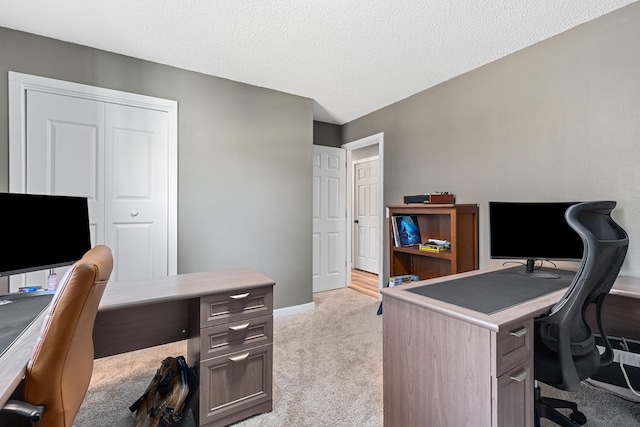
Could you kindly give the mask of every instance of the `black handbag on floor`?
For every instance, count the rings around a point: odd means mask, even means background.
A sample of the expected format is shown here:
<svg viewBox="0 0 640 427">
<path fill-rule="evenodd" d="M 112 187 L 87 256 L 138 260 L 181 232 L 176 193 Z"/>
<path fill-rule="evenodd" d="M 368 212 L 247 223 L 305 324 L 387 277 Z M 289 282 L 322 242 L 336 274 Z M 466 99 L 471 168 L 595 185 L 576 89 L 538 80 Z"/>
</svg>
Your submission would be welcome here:
<svg viewBox="0 0 640 427">
<path fill-rule="evenodd" d="M 135 414 L 135 427 L 180 427 L 189 410 L 198 390 L 198 381 L 194 368 L 188 366 L 183 356 L 165 358 L 142 396 L 128 408 Z"/>
</svg>

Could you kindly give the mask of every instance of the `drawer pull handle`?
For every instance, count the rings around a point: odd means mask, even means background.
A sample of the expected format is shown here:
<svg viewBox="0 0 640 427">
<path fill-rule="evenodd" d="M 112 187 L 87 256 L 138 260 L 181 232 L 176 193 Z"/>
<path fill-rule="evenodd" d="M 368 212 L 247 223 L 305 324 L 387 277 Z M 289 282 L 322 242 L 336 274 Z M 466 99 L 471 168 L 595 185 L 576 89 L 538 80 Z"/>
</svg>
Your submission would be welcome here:
<svg viewBox="0 0 640 427">
<path fill-rule="evenodd" d="M 230 298 L 235 300 L 239 300 L 247 298 L 250 294 L 251 293 L 242 293 L 244 294 L 231 295 Z"/>
<path fill-rule="evenodd" d="M 519 338 L 525 335 L 527 331 L 527 329 L 526 327 L 522 327 L 522 328 L 515 331 L 511 331 L 508 335 L 513 336 Z"/>
<path fill-rule="evenodd" d="M 524 369 L 521 370 L 521 371 L 514 375 L 511 375 L 509 378 L 514 381 L 521 382 L 525 380 L 527 376 L 527 371 Z"/>
<path fill-rule="evenodd" d="M 247 322 L 247 323 L 235 326 L 229 326 L 229 329 L 233 331 L 239 331 L 247 329 L 250 325 L 250 322 Z"/>
<path fill-rule="evenodd" d="M 240 355 L 232 357 L 228 357 L 231 362 L 238 362 L 246 360 L 250 354 L 249 352 Z"/>
</svg>

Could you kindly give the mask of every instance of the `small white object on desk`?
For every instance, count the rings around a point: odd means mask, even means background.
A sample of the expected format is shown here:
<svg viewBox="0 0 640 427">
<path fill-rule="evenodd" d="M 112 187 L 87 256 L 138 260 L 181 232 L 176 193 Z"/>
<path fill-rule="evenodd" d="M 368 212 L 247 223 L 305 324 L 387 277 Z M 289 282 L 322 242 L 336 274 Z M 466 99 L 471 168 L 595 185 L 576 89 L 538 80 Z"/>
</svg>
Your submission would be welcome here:
<svg viewBox="0 0 640 427">
<path fill-rule="evenodd" d="M 49 273 L 47 283 L 47 289 L 50 291 L 55 291 L 57 287 L 57 276 L 54 269 L 53 268 L 49 270 Z"/>
</svg>

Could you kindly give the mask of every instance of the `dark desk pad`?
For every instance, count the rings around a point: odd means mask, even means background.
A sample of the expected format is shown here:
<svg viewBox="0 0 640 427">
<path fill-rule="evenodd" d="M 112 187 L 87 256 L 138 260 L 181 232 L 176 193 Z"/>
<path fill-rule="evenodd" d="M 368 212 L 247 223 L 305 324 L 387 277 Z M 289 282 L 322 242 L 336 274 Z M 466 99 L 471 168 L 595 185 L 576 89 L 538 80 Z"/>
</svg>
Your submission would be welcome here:
<svg viewBox="0 0 640 427">
<path fill-rule="evenodd" d="M 515 267 L 509 269 L 486 273 L 414 288 L 407 291 L 449 303 L 486 314 L 491 314 L 567 287 L 571 284 L 576 272 L 557 269 L 542 268 L 536 271 L 559 274 L 561 278 L 548 279 L 525 276 L 517 272 L 525 267 Z"/>
<path fill-rule="evenodd" d="M 13 302 L 0 305 L 0 355 L 4 353 L 6 350 L 14 341 L 43 310 L 48 306 L 52 299 L 54 292 L 38 292 L 34 293 L 21 293 L 0 295 L 0 300 L 9 300 Z"/>
</svg>

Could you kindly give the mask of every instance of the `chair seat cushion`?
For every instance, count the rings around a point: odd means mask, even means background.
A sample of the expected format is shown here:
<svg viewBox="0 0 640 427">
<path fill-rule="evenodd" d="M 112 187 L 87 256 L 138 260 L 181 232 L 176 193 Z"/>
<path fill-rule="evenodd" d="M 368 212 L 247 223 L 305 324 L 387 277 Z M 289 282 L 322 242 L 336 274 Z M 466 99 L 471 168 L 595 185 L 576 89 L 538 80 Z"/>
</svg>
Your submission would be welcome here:
<svg viewBox="0 0 640 427">
<path fill-rule="evenodd" d="M 534 372 L 535 379 L 549 385 L 570 391 L 577 390 L 579 384 L 566 385 L 568 387 L 562 387 L 562 372 L 558 353 L 551 350 L 546 347 L 539 337 L 536 337 L 535 343 Z M 573 358 L 577 373 L 580 381 L 589 377 L 598 371 L 600 364 L 600 355 L 596 347 L 593 351 L 583 356 L 576 356 Z"/>
</svg>

